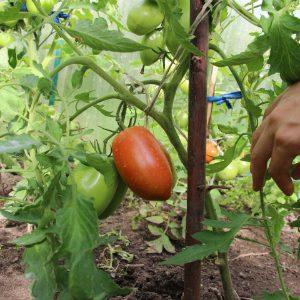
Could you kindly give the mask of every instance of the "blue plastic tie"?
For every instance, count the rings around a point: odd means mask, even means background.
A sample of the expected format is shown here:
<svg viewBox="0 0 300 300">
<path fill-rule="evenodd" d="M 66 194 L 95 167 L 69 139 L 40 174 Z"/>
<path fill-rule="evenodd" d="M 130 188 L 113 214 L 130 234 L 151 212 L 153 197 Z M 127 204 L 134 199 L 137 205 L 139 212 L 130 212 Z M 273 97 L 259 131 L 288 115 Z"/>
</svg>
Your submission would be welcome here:
<svg viewBox="0 0 300 300">
<path fill-rule="evenodd" d="M 57 87 L 58 83 L 58 77 L 59 79 L 58 73 L 54 75 L 52 79 L 52 87 L 49 100 L 49 106 L 54 106 L 55 102 L 55 91 Z M 58 50 L 57 48 L 54 54 L 56 58 L 55 57 L 54 64 L 54 69 L 58 67 L 60 65 L 61 61 L 61 54 L 62 52 L 60 47 Z M 60 19 L 67 19 L 69 18 L 69 14 L 66 14 L 62 12 L 60 12 L 54 19 L 54 21 L 55 23 L 60 24 Z"/>
<path fill-rule="evenodd" d="M 231 92 L 233 93 L 224 94 L 219 96 L 211 96 L 207 98 L 208 102 L 213 103 L 217 103 L 215 104 L 220 105 L 224 103 L 225 103 L 228 109 L 232 109 L 233 108 L 232 105 L 229 100 L 233 100 L 242 99 L 243 97 L 242 93 L 239 91 L 235 92 Z"/>
<path fill-rule="evenodd" d="M 21 12 L 27 12 L 28 11 L 27 8 L 25 1 L 23 4 L 22 2 L 21 9 L 20 7 Z"/>
</svg>

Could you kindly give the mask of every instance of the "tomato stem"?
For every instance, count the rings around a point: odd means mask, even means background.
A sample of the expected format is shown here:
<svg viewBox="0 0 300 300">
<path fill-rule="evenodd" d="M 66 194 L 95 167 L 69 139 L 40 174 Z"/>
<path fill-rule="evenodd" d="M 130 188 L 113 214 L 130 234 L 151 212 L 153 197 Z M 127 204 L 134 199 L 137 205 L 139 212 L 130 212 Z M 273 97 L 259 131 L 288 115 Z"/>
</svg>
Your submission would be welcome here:
<svg viewBox="0 0 300 300">
<path fill-rule="evenodd" d="M 266 209 L 264 195 L 263 191 L 260 191 L 260 200 L 262 212 L 263 220 L 263 222 L 265 229 L 266 236 L 268 240 L 271 250 L 271 254 L 274 260 L 277 273 L 282 291 L 286 300 L 289 300 L 290 298 L 286 287 L 285 284 L 282 271 L 282 267 L 280 261 L 279 256 L 276 250 L 276 245 L 274 241 L 273 237 L 269 224 L 266 212 Z"/>
</svg>

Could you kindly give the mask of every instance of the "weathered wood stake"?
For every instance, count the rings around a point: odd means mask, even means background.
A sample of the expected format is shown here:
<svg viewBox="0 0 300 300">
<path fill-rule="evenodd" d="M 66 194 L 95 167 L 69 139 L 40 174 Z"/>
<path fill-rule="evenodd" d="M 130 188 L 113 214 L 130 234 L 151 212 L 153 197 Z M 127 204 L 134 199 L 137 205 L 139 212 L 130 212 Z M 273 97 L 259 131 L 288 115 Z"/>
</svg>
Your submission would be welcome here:
<svg viewBox="0 0 300 300">
<path fill-rule="evenodd" d="M 206 55 L 199 57 L 191 56 L 190 65 L 190 82 L 189 105 L 189 131 L 188 154 L 188 194 L 187 217 L 187 224 L 186 245 L 192 245 L 196 242 L 191 235 L 201 230 L 201 224 L 204 213 L 206 187 L 205 176 L 205 161 L 206 139 L 207 115 L 207 57 L 208 45 L 209 23 L 207 16 L 199 25 L 195 33 L 195 37 L 194 44 Z M 184 300 L 199 300 L 201 297 L 200 289 L 201 285 L 201 262 L 198 261 L 185 265 L 184 281 L 185 279 L 184 296 Z M 191 22 L 193 22 L 203 7 L 204 2 L 200 0 L 191 0 Z"/>
</svg>

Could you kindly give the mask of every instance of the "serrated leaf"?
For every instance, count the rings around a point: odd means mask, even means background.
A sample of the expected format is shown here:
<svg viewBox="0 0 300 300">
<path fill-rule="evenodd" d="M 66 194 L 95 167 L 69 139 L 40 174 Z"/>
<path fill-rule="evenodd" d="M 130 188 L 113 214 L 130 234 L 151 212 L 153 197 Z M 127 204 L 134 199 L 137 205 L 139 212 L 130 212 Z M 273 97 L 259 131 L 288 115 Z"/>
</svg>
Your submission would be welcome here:
<svg viewBox="0 0 300 300">
<path fill-rule="evenodd" d="M 164 249 L 168 252 L 170 253 L 174 253 L 176 252 L 175 249 L 174 245 L 171 242 L 168 236 L 164 234 L 162 237 L 163 245 Z"/>
<path fill-rule="evenodd" d="M 229 134 L 238 134 L 238 129 L 235 127 L 228 126 L 226 125 L 218 124 L 218 128 L 222 133 Z"/>
<path fill-rule="evenodd" d="M 23 135 L 15 136 L 10 136 L 4 140 L 0 140 L 0 153 L 18 153 L 24 150 L 27 150 L 40 145 L 41 144 L 30 136 L 25 134 L 21 134 Z"/>
<path fill-rule="evenodd" d="M 30 277 L 34 280 L 31 288 L 33 297 L 38 300 L 53 300 L 56 292 L 56 282 L 54 266 L 52 262 L 48 260 L 53 254 L 51 246 L 47 241 L 42 242 L 44 243 L 37 244 L 33 246 L 26 249 L 24 255 L 24 260 L 26 267 L 26 275 Z"/>
<path fill-rule="evenodd" d="M 152 235 L 159 236 L 163 235 L 164 233 L 162 229 L 156 226 L 154 226 L 150 224 L 149 223 L 148 228 Z"/>
<path fill-rule="evenodd" d="M 64 207 L 57 212 L 57 220 L 56 227 L 57 233 L 61 238 L 63 242 L 63 249 L 71 253 L 77 253 L 88 250 L 94 249 L 99 243 L 97 215 L 93 205 L 93 201 L 84 197 L 77 193 L 73 193 L 72 188 L 70 187 L 63 193 Z"/>
<path fill-rule="evenodd" d="M 95 280 L 94 275 L 96 271 L 96 267 L 93 259 L 93 255 L 92 250 L 88 250 L 79 252 L 75 251 L 72 257 L 70 265 L 71 265 L 69 276 L 69 289 L 73 299 L 93 299 L 94 294 Z"/>
<path fill-rule="evenodd" d="M 107 25 L 105 20 L 101 18 L 97 18 L 92 24 L 89 20 L 82 20 L 77 23 L 74 29 L 68 27 L 62 26 L 64 30 L 68 32 L 71 36 L 75 38 L 81 43 L 87 45 L 92 48 L 96 50 L 105 50 L 115 52 L 134 52 L 143 50 L 148 48 L 141 44 L 134 41 L 123 36 L 121 32 L 117 31 L 108 30 Z"/>
<path fill-rule="evenodd" d="M 234 217 L 230 220 L 236 224 L 236 226 L 230 230 L 226 232 L 222 232 L 204 231 L 194 234 L 193 237 L 201 242 L 201 244 L 194 245 L 186 248 L 182 251 L 174 256 L 168 259 L 161 264 L 166 265 L 170 265 L 172 264 L 177 265 L 181 265 L 195 261 L 204 259 L 217 251 L 222 252 L 227 252 L 235 236 L 239 231 L 242 226 L 247 222 L 250 217 L 244 214 L 237 215 L 233 215 Z"/>
<path fill-rule="evenodd" d="M 252 71 L 258 70 L 262 68 L 264 61 L 263 56 L 265 52 L 269 49 L 269 39 L 267 35 L 262 35 L 258 37 L 252 42 L 252 43 L 248 45 L 246 51 L 214 63 L 214 65 L 219 66 L 217 67 L 231 66 L 245 64 L 247 65 L 249 70 Z"/>
<path fill-rule="evenodd" d="M 61 140 L 63 133 L 62 129 L 59 123 L 48 117 L 47 116 L 46 123 L 46 129 L 48 133 L 49 134 L 57 141 L 59 142 Z"/>
<path fill-rule="evenodd" d="M 300 44 L 291 36 L 296 31 L 288 29 L 291 24 L 289 16 L 285 15 L 278 14 L 274 16 L 272 24 L 270 28 L 270 33 L 271 51 L 269 61 L 270 66 L 271 64 L 270 74 L 280 73 L 282 79 L 289 83 L 293 83 L 299 81 L 300 77 Z M 299 29 L 297 26 L 293 25 L 293 29 Z M 298 24 L 300 21 L 298 18 Z"/>
<path fill-rule="evenodd" d="M 48 231 L 46 230 L 41 230 L 37 229 L 32 232 L 28 234 L 26 234 L 12 241 L 12 243 L 13 243 L 20 246 L 28 246 L 42 242 L 46 237 L 46 235 Z"/>
<path fill-rule="evenodd" d="M 270 217 L 269 224 L 272 234 L 273 239 L 276 245 L 277 244 L 279 243 L 282 230 L 285 224 L 284 217 L 288 214 L 284 211 L 281 212 L 273 206 L 271 204 L 268 208 L 267 212 Z"/>
<path fill-rule="evenodd" d="M 163 223 L 164 221 L 163 217 L 161 216 L 150 216 L 152 217 L 147 217 L 146 220 L 152 223 L 157 224 L 158 224 L 158 225 Z"/>
<path fill-rule="evenodd" d="M 107 297 L 124 296 L 128 295 L 131 291 L 131 289 L 129 288 L 122 288 L 115 283 L 108 274 L 101 270 L 97 270 L 95 276 L 95 295 L 99 295 L 103 294 L 104 291 Z M 97 299 L 101 299 L 99 298 L 94 298 Z"/>
<path fill-rule="evenodd" d="M 158 253 L 158 254 L 162 253 L 163 249 L 163 241 L 161 237 L 159 237 L 159 238 L 152 241 L 146 242 L 149 247 L 147 250 L 147 253 Z"/>
</svg>

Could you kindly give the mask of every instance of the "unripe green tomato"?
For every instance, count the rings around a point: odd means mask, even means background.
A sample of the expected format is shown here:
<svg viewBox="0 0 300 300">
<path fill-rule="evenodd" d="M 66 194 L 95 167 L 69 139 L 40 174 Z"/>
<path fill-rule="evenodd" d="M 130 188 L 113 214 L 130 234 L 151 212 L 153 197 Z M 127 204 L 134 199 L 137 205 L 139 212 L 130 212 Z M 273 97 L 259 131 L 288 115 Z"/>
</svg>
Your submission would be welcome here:
<svg viewBox="0 0 300 300">
<path fill-rule="evenodd" d="M 217 175 L 218 179 L 221 180 L 226 181 L 235 179 L 238 175 L 239 170 L 235 162 L 233 162 L 227 166 L 224 170 L 220 171 Z"/>
<path fill-rule="evenodd" d="M 40 0 L 40 3 L 42 8 L 45 13 L 49 14 L 51 13 L 53 8 L 56 3 L 56 1 L 54 0 Z M 26 0 L 26 5 L 29 12 L 33 14 L 39 14 L 39 12 L 37 8 L 32 0 Z"/>
<path fill-rule="evenodd" d="M 145 35 L 151 32 L 161 24 L 164 18 L 163 14 L 156 3 L 145 0 L 142 4 L 135 7 L 129 12 L 127 19 L 127 25 L 129 30 L 137 35 Z"/>
<path fill-rule="evenodd" d="M 90 198 L 94 199 L 94 206 L 96 210 L 98 215 L 104 212 L 109 205 L 115 194 L 118 186 L 118 175 L 116 170 L 112 170 L 110 178 L 110 186 L 107 185 L 104 175 L 99 172 L 95 169 L 91 167 L 82 165 L 73 170 L 72 176 L 74 179 L 77 186 L 77 191 L 84 196 Z"/>
<path fill-rule="evenodd" d="M 246 162 L 246 161 L 239 160 L 238 163 L 238 172 L 239 176 L 243 176 L 247 175 L 250 171 L 250 162 Z"/>
<path fill-rule="evenodd" d="M 5 47 L 9 45 L 15 41 L 15 40 L 12 34 L 11 34 L 7 32 L 0 32 L 0 47 Z"/>
<path fill-rule="evenodd" d="M 176 114 L 175 119 L 175 120 L 177 124 L 180 128 L 185 129 L 188 127 L 188 121 L 189 117 L 187 112 L 183 111 L 180 111 Z"/>
<path fill-rule="evenodd" d="M 189 81 L 185 79 L 185 80 L 182 81 L 180 85 L 180 87 L 181 91 L 185 94 L 188 94 L 189 92 Z"/>
<path fill-rule="evenodd" d="M 156 62 L 159 58 L 164 47 L 164 40 L 162 32 L 154 32 L 144 37 L 141 43 L 146 46 L 151 47 L 151 49 L 147 49 L 140 52 L 140 57 L 143 64 L 143 65 L 147 66 L 151 65 Z"/>
</svg>

